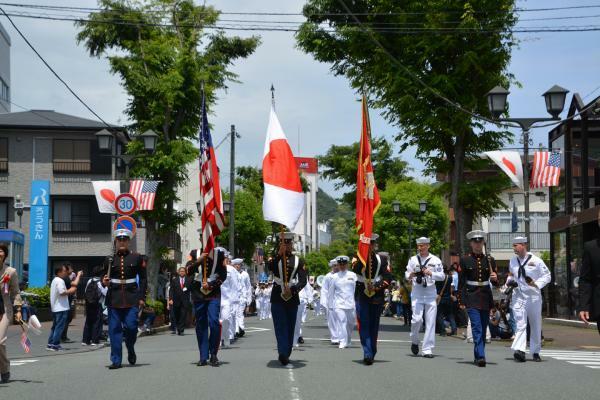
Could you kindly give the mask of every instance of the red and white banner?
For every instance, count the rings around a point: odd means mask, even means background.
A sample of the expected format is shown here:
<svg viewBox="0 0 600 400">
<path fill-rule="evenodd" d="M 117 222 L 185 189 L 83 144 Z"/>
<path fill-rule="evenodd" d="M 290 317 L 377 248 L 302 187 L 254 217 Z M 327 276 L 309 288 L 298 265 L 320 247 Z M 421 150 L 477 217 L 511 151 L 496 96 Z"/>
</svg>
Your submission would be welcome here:
<svg viewBox="0 0 600 400">
<path fill-rule="evenodd" d="M 369 254 L 371 237 L 373 232 L 373 219 L 380 206 L 381 202 L 375 180 L 371 157 L 371 143 L 370 145 L 371 131 L 366 96 L 363 94 L 362 103 L 362 126 L 359 155 L 358 159 L 357 178 L 356 205 L 356 226 L 359 237 L 357 254 L 363 264 L 366 265 Z"/>
<path fill-rule="evenodd" d="M 524 189 L 522 160 L 519 152 L 515 151 L 489 151 L 484 153 L 487 156 L 498 165 L 503 172 L 510 178 L 512 182 L 522 190 Z"/>
<path fill-rule="evenodd" d="M 115 215 L 116 211 L 114 203 L 116 199 L 120 194 L 120 181 L 92 181 L 93 186 L 98 207 L 100 213 L 111 213 Z"/>
<path fill-rule="evenodd" d="M 302 189 L 297 165 L 286 137 L 275 112 L 272 106 L 270 116 L 263 156 L 263 175 L 264 187 L 263 210 L 264 219 L 282 224 L 293 230 L 303 211 L 305 198 Z"/>
</svg>

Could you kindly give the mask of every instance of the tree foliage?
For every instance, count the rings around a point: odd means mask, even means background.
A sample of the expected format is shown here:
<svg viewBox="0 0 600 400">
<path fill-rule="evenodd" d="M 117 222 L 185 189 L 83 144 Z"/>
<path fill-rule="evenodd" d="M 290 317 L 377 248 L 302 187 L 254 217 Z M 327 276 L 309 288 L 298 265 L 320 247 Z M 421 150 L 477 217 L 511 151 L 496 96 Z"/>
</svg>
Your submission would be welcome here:
<svg viewBox="0 0 600 400">
<path fill-rule="evenodd" d="M 229 69 L 235 60 L 248 57 L 260 43 L 258 38 L 226 37 L 222 31 L 206 32 L 205 27 L 216 23 L 220 13 L 211 6 L 196 6 L 192 0 L 99 0 L 99 9 L 77 24 L 81 28 L 76 40 L 85 45 L 91 56 L 108 58 L 112 72 L 120 77 L 122 85 L 129 97 L 125 112 L 131 122 L 127 129 L 132 138 L 150 128 L 160 134 L 155 154 L 135 164 L 132 175 L 160 180 L 154 210 L 143 213 L 147 223 L 147 243 L 150 296 L 154 296 L 159 261 L 164 250 L 164 234 L 174 230 L 190 216 L 186 213 L 175 211 L 173 205 L 177 199 L 176 188 L 188 181 L 186 166 L 199 155 L 192 141 L 197 137 L 201 111 L 201 88 L 204 87 L 208 107 L 214 103 L 217 90 L 227 88 L 228 82 L 236 81 L 236 75 Z M 144 150 L 140 142 L 132 141 L 127 148 L 129 154 L 142 154 Z M 115 19 L 123 22 L 115 25 Z"/>
<path fill-rule="evenodd" d="M 328 150 L 326 154 L 318 157 L 322 177 L 334 181 L 335 190 L 350 189 L 350 192 L 344 194 L 342 198 L 345 203 L 354 206 L 355 202 L 356 177 L 358 166 L 358 156 L 360 148 L 360 143 L 356 142 L 349 145 L 332 145 Z M 384 138 L 371 138 L 372 153 L 372 157 L 375 179 L 380 190 L 385 190 L 387 182 L 397 182 L 410 179 L 407 175 L 409 169 L 406 162 L 399 157 L 394 156 L 393 145 Z"/>
<path fill-rule="evenodd" d="M 451 2 L 439 0 L 408 0 L 404 1 L 384 0 L 308 0 L 303 12 L 307 19 L 297 34 L 298 46 L 320 61 L 330 63 L 333 74 L 347 76 L 353 88 L 367 90 L 374 106 L 385 110 L 386 119 L 401 129 L 396 138 L 402 142 L 402 149 L 415 145 L 418 158 L 425 162 L 427 173 L 448 175 L 448 184 L 443 187 L 455 214 L 459 250 L 462 250 L 465 231 L 469 229 L 468 223 L 474 216 L 491 213 L 491 208 L 500 203 L 499 197 L 500 189 L 485 193 L 486 201 L 482 202 L 473 193 L 481 194 L 482 190 L 472 189 L 477 183 L 465 181 L 465 170 L 477 171 L 483 165 L 476 161 L 481 152 L 498 148 L 511 137 L 508 131 L 492 131 L 478 119 L 443 100 L 441 96 L 456 102 L 464 109 L 482 115 L 489 115 L 485 94 L 496 85 L 506 86 L 515 78 L 507 71 L 512 49 L 516 44 L 511 30 L 516 22 L 515 0 L 460 0 Z M 344 5 L 360 20 L 360 25 L 349 15 Z"/>
<path fill-rule="evenodd" d="M 338 208 L 338 203 L 327 193 L 320 188 L 319 187 L 317 194 L 317 222 L 324 222 L 328 221 L 336 216 Z"/>
<path fill-rule="evenodd" d="M 268 235 L 271 233 L 271 224 L 264 220 L 262 212 L 262 202 L 252 191 L 241 189 L 243 190 L 236 190 L 235 197 L 235 252 L 233 256 L 243 258 L 249 264 L 255 251 L 257 243 L 263 243 Z M 229 230 L 225 229 L 219 237 L 219 242 L 226 247 L 229 242 Z M 228 250 L 234 251 L 233 248 Z"/>
</svg>

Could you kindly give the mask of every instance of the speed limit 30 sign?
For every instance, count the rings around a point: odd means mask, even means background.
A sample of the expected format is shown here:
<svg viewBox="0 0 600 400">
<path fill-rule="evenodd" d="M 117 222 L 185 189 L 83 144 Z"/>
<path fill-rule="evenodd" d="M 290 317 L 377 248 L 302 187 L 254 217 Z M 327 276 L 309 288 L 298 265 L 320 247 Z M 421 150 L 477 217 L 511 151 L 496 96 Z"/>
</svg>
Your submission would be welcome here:
<svg viewBox="0 0 600 400">
<path fill-rule="evenodd" d="M 115 201 L 115 208 L 118 213 L 122 215 L 130 215 L 134 213 L 137 209 L 137 202 L 134 196 L 128 193 L 123 193 L 118 196 Z"/>
</svg>

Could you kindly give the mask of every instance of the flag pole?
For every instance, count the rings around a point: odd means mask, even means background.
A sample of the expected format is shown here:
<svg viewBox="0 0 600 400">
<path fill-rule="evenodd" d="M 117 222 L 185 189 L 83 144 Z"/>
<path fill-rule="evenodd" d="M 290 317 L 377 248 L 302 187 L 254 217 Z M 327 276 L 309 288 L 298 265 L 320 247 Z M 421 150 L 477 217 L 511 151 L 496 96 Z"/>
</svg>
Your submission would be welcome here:
<svg viewBox="0 0 600 400">
<path fill-rule="evenodd" d="M 270 89 L 271 93 L 272 107 L 274 110 L 275 108 L 275 95 L 274 97 L 275 89 L 273 84 L 272 84 Z"/>
</svg>

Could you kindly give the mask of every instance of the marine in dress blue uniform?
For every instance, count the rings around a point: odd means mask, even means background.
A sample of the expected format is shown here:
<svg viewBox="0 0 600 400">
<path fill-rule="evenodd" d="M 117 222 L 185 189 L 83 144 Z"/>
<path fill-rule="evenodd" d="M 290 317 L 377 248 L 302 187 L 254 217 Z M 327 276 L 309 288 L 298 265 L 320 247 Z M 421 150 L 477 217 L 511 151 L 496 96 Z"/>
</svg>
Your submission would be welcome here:
<svg viewBox="0 0 600 400">
<path fill-rule="evenodd" d="M 307 272 L 305 268 L 304 260 L 292 253 L 293 245 L 293 233 L 287 232 L 279 239 L 280 245 L 278 254 L 268 261 L 268 267 L 274 278 L 274 283 L 271 295 L 271 311 L 278 350 L 279 360 L 282 365 L 287 365 L 292 351 L 294 334 L 298 307 L 300 303 L 299 293 L 307 283 Z"/>
<path fill-rule="evenodd" d="M 147 288 L 146 265 L 143 256 L 138 253 L 129 250 L 129 244 L 133 235 L 131 231 L 126 229 L 119 229 L 114 232 L 117 252 L 106 261 L 109 266 L 109 271 L 103 282 L 108 285 L 106 304 L 108 308 L 109 333 L 111 348 L 111 362 L 110 369 L 117 369 L 122 367 L 122 351 L 123 335 L 128 353 L 128 361 L 130 365 L 135 365 L 137 358 L 134 347 L 137 338 L 138 318 L 139 307 L 143 307 Z"/>
<path fill-rule="evenodd" d="M 208 364 L 215 367 L 219 366 L 219 361 L 217 355 L 221 339 L 221 324 L 219 319 L 221 306 L 221 292 L 220 287 L 227 278 L 225 259 L 226 250 L 218 247 L 211 251 L 210 255 L 202 253 L 198 250 L 191 250 L 190 259 L 186 265 L 187 275 L 192 278 L 190 289 L 196 323 L 195 329 L 200 356 L 197 366 L 204 366 Z"/>
<path fill-rule="evenodd" d="M 485 232 L 478 230 L 467 233 L 472 250 L 468 255 L 461 257 L 460 264 L 458 291 L 459 306 L 467 311 L 471 324 L 474 347 L 474 363 L 480 367 L 486 367 L 485 346 L 485 336 L 489 321 L 489 312 L 493 305 L 493 297 L 490 282 L 497 284 L 496 265 L 494 258 L 483 253 L 483 247 L 485 243 Z"/>
<path fill-rule="evenodd" d="M 364 355 L 363 361 L 365 365 L 372 365 L 377 351 L 377 341 L 380 322 L 380 318 L 385 301 L 384 296 L 385 289 L 390 286 L 392 278 L 389 257 L 386 253 L 377 253 L 378 247 L 377 240 L 379 236 L 376 234 L 372 234 L 371 242 L 370 257 L 366 267 L 359 259 L 354 260 L 352 271 L 357 275 L 358 279 L 356 285 L 355 296 L 356 312 L 360 339 Z M 372 291 L 372 296 L 368 296 L 365 292 L 369 278 L 372 282 L 369 286 Z"/>
</svg>

